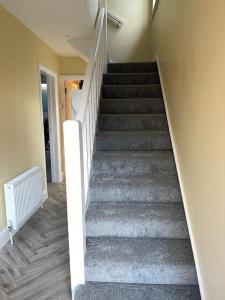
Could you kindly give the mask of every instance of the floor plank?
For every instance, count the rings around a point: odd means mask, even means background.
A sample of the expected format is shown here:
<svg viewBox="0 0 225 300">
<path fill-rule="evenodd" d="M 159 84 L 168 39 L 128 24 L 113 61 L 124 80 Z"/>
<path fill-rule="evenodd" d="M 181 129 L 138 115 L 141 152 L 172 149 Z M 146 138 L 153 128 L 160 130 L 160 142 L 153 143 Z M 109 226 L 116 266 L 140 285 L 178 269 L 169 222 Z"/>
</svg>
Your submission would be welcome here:
<svg viewBox="0 0 225 300">
<path fill-rule="evenodd" d="M 66 205 L 66 193 L 65 184 L 50 184 L 48 187 L 49 197 L 44 206 L 44 210 L 39 209 L 14 237 L 14 245 L 7 244 L 0 252 L 0 300 L 41 300 L 58 299 L 71 300 L 70 287 L 69 263 L 67 226 Z"/>
</svg>

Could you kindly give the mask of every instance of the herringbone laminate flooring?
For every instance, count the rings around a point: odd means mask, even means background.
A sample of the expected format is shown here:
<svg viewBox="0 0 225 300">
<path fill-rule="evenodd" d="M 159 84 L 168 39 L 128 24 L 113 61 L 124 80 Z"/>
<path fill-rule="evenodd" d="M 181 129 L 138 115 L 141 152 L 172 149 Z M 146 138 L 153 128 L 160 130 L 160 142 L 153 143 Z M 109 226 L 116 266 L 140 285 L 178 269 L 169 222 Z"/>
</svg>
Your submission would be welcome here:
<svg viewBox="0 0 225 300">
<path fill-rule="evenodd" d="M 66 210 L 66 193 L 64 184 L 50 184 L 48 190 L 49 194 L 49 198 L 44 205 L 44 210 L 39 209 L 14 237 L 14 245 L 7 244 L 0 252 L 0 300 L 53 300 L 70 300 L 69 258 L 68 251 L 67 221 Z"/>
</svg>

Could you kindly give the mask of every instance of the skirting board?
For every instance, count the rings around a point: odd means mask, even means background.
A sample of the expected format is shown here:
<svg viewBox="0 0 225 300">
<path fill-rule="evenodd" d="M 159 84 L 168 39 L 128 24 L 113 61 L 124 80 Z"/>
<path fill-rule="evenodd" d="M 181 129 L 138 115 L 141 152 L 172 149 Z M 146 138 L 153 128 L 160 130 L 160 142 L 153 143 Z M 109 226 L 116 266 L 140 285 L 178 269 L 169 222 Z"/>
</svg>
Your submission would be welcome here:
<svg viewBox="0 0 225 300">
<path fill-rule="evenodd" d="M 192 228 L 190 217 L 188 209 L 186 196 L 184 190 L 184 184 L 182 179 L 181 172 L 178 155 L 177 151 L 176 146 L 173 129 L 171 121 L 171 116 L 169 110 L 165 87 L 161 69 L 160 64 L 160 60 L 158 54 L 156 53 L 155 55 L 157 63 L 159 74 L 162 90 L 164 101 L 167 118 L 169 127 L 169 130 L 171 138 L 172 146 L 174 154 L 175 162 L 178 175 L 179 182 L 182 196 L 187 223 L 191 242 L 193 253 L 198 279 L 201 296 L 201 299 L 204 300 L 206 299 L 204 291 L 203 282 L 201 274 L 199 262 L 198 255 L 194 238 Z"/>
<path fill-rule="evenodd" d="M 5 228 L 1 231 L 0 232 L 0 250 L 8 243 L 9 239 L 9 232 L 7 228 Z"/>
<path fill-rule="evenodd" d="M 9 232 L 8 228 L 5 228 L 0 231 L 0 250 L 9 242 L 10 238 Z M 48 194 L 46 190 L 44 191 L 43 192 L 43 204 L 48 198 Z M 16 233 L 17 232 L 13 232 L 13 237 Z"/>
<path fill-rule="evenodd" d="M 43 193 L 43 202 L 45 202 L 48 198 L 48 194 L 47 190 L 44 190 Z"/>
</svg>

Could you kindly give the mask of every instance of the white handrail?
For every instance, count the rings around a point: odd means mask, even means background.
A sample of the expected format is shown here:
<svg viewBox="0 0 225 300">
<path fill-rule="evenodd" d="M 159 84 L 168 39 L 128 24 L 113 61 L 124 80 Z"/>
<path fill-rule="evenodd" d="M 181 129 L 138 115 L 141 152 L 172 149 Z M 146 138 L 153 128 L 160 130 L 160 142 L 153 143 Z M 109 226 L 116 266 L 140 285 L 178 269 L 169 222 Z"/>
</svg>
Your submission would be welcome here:
<svg viewBox="0 0 225 300">
<path fill-rule="evenodd" d="M 64 124 L 65 169 L 66 173 L 67 201 L 68 235 L 69 239 L 70 265 L 71 279 L 72 299 L 74 299 L 75 291 L 77 285 L 85 283 L 84 270 L 84 261 L 86 248 L 85 221 L 85 213 L 87 206 L 87 193 L 93 154 L 94 142 L 99 103 L 100 98 L 102 78 L 107 59 L 107 11 L 106 6 L 100 9 L 96 25 L 93 43 L 91 50 L 80 101 L 75 120 L 67 121 Z"/>
</svg>

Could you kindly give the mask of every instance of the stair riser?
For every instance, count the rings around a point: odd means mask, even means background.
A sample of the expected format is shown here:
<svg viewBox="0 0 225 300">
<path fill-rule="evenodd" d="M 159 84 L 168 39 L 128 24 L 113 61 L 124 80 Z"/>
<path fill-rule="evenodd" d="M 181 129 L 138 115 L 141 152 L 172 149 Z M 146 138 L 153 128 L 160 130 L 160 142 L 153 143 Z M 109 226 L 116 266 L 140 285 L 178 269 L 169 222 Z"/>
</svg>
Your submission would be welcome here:
<svg viewBox="0 0 225 300">
<path fill-rule="evenodd" d="M 86 273 L 86 281 L 91 282 L 112 282 L 116 283 L 145 284 L 156 284 L 179 285 L 194 285 L 198 283 L 195 275 L 195 266 L 172 266 L 168 268 L 162 272 L 163 265 L 159 265 L 149 266 L 136 267 L 138 268 L 129 267 L 123 268 L 122 266 L 115 270 L 114 264 L 109 262 L 106 268 L 103 264 L 99 265 L 93 264 L 91 267 L 91 272 Z M 101 269 L 101 272 L 98 271 Z"/>
<path fill-rule="evenodd" d="M 102 183 L 92 183 L 90 187 L 88 196 L 90 201 L 97 202 L 105 202 L 103 201 L 112 202 L 137 202 L 162 203 L 166 203 L 181 202 L 182 201 L 179 187 L 172 184 L 158 186 L 154 185 L 141 184 L 131 184 L 124 182 L 107 183 L 106 181 L 102 181 Z"/>
<path fill-rule="evenodd" d="M 183 239 L 188 238 L 185 229 L 182 232 L 181 227 L 182 225 L 184 229 L 184 224 L 178 223 L 173 226 L 171 225 L 169 226 L 165 224 L 157 224 L 152 222 L 147 225 L 141 224 L 144 226 L 139 228 L 132 227 L 133 223 L 132 221 L 125 223 L 119 223 L 117 219 L 117 222 L 108 223 L 110 222 L 103 223 L 101 222 L 97 223 L 87 222 L 86 226 L 87 232 L 87 237 L 102 237 L 106 236 L 110 237 L 133 238 L 138 238 L 136 237 L 145 238 L 178 238 Z M 120 224 L 123 228 L 123 232 L 121 232 L 121 228 L 116 227 Z M 107 226 L 107 230 L 103 229 Z M 135 233 L 130 230 L 135 230 Z"/>
<path fill-rule="evenodd" d="M 163 157 L 159 160 L 154 160 L 147 156 L 140 156 L 138 155 L 130 157 L 129 155 L 121 157 L 115 155 L 106 157 L 101 157 L 101 153 L 100 156 L 94 156 L 93 165 L 93 174 L 98 174 L 102 173 L 107 174 L 130 174 L 134 175 L 153 174 L 156 172 L 164 172 L 170 174 L 176 174 L 176 169 L 175 164 L 173 159 L 167 157 Z"/>
<path fill-rule="evenodd" d="M 158 73 L 150 73 L 148 74 L 105 74 L 103 77 L 103 84 L 110 85 L 136 85 L 141 84 L 139 85 L 146 84 L 156 84 L 160 83 L 160 81 Z"/>
<path fill-rule="evenodd" d="M 140 150 L 144 151 L 157 150 L 171 150 L 172 148 L 169 134 L 168 133 L 164 134 L 151 136 L 143 135 L 133 135 L 128 136 L 124 135 L 116 135 L 118 136 L 107 134 L 109 135 L 105 134 L 101 135 L 101 134 L 97 135 L 96 140 L 96 150 L 113 151 L 136 151 Z"/>
<path fill-rule="evenodd" d="M 106 100 L 102 100 L 100 103 L 100 113 L 111 114 L 155 114 L 161 114 L 165 113 L 165 109 L 164 104 L 162 99 L 129 99 L 113 100 L 110 99 Z"/>
<path fill-rule="evenodd" d="M 87 283 L 77 287 L 76 292 L 75 300 L 125 300 L 202 300 L 199 292 L 199 287 L 197 286 L 157 285 L 124 284 L 102 283 Z"/>
<path fill-rule="evenodd" d="M 162 97 L 162 93 L 160 85 L 136 85 L 138 86 L 130 85 L 124 85 L 126 86 L 120 85 L 115 86 L 107 85 L 103 85 L 102 92 L 102 98 L 110 99 L 129 98 L 158 98 Z"/>
<path fill-rule="evenodd" d="M 168 130 L 168 125 L 166 115 L 129 115 L 100 115 L 98 121 L 98 127 L 99 131 L 128 131 L 155 130 L 159 130 L 161 131 Z"/>
<path fill-rule="evenodd" d="M 158 72 L 157 65 L 154 61 L 153 63 L 136 63 L 134 64 L 130 63 L 112 64 L 108 64 L 108 73 L 137 73 L 154 72 Z"/>
</svg>

